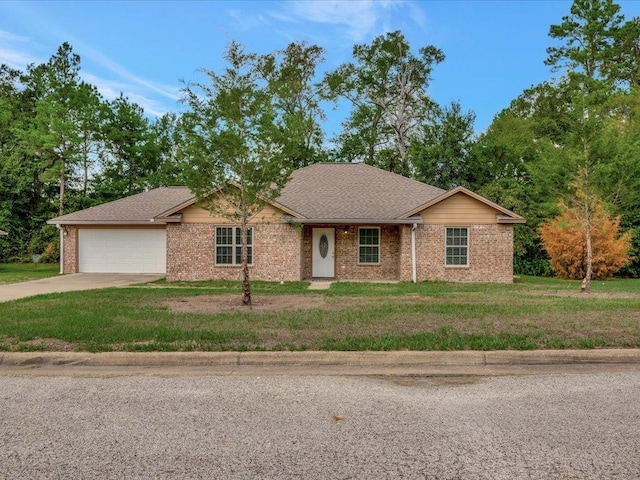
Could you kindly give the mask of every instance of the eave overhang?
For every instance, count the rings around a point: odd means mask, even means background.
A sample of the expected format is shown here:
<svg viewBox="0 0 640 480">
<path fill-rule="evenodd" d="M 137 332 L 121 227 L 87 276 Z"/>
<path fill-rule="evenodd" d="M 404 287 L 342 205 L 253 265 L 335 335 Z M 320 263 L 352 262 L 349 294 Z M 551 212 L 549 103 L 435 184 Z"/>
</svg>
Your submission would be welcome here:
<svg viewBox="0 0 640 480">
<path fill-rule="evenodd" d="M 423 222 L 422 217 L 416 216 L 402 219 L 394 218 L 390 219 L 378 218 L 296 218 L 286 215 L 282 219 L 287 223 L 294 223 L 306 225 L 331 224 L 342 225 L 348 224 L 367 225 L 389 224 L 394 225 L 401 225 L 422 224 Z"/>
<path fill-rule="evenodd" d="M 77 220 L 75 221 L 71 220 L 63 221 L 49 220 L 45 223 L 49 224 L 60 225 L 84 225 L 101 226 L 105 225 L 112 226 L 123 225 L 130 226 L 128 225 L 149 226 L 159 226 L 167 224 L 167 220 L 157 221 L 155 219 L 151 219 L 146 221 L 97 221 Z"/>
<path fill-rule="evenodd" d="M 182 213 L 177 213 L 167 216 L 160 216 L 153 219 L 152 220 L 153 222 L 158 223 L 180 223 L 182 220 Z"/>
<path fill-rule="evenodd" d="M 524 224 L 526 223 L 526 219 L 522 217 L 518 216 L 516 217 L 512 217 L 505 215 L 496 215 L 497 221 L 497 223 L 502 224 Z"/>
</svg>

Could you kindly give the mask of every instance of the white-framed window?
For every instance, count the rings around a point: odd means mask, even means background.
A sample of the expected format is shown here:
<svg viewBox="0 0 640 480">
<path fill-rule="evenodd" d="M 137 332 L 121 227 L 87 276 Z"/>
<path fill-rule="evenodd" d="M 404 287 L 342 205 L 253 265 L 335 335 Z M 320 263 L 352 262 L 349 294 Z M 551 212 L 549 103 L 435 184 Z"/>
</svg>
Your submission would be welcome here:
<svg viewBox="0 0 640 480">
<path fill-rule="evenodd" d="M 360 227 L 358 231 L 359 235 L 359 241 L 358 264 L 380 264 L 380 227 Z"/>
<path fill-rule="evenodd" d="M 447 227 L 446 230 L 445 253 L 445 266 L 468 266 L 469 257 L 468 256 L 468 227 Z"/>
<path fill-rule="evenodd" d="M 240 227 L 223 227 L 216 227 L 215 232 L 215 265 L 234 265 L 239 266 L 242 264 L 241 249 L 242 244 Z M 253 264 L 253 230 L 250 226 L 247 230 L 247 257 L 249 266 Z"/>
</svg>

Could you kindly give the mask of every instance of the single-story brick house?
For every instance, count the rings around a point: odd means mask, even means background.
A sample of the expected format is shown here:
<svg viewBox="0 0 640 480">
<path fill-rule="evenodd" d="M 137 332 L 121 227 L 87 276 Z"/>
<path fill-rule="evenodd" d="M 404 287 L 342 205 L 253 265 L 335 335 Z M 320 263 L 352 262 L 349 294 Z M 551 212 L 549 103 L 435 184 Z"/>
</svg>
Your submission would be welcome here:
<svg viewBox="0 0 640 480">
<path fill-rule="evenodd" d="M 435 280 L 470 282 L 513 282 L 513 224 L 526 222 L 524 218 L 462 187 L 447 191 L 364 164 L 338 163 L 320 163 L 296 170 L 276 201 L 269 203 L 251 219 L 249 250 L 251 279 L 289 281 L 317 278 L 341 280 L 391 280 L 412 281 Z M 214 216 L 197 205 L 195 197 L 186 187 L 163 187 L 49 220 L 61 229 L 61 273 L 92 272 L 166 273 L 167 280 L 240 279 L 240 229 L 225 218 Z"/>
</svg>

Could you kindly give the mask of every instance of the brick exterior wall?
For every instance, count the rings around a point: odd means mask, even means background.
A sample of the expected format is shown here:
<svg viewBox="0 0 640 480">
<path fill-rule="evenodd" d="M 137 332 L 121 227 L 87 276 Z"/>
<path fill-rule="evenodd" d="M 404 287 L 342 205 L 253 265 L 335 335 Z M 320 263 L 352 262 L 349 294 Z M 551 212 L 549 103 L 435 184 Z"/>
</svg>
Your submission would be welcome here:
<svg viewBox="0 0 640 480">
<path fill-rule="evenodd" d="M 63 235 L 63 241 L 64 245 L 63 254 L 63 272 L 67 274 L 76 273 L 78 272 L 78 267 L 77 262 L 78 256 L 77 252 L 78 240 L 78 232 L 76 226 L 66 226 L 62 227 L 67 231 L 67 235 Z"/>
<path fill-rule="evenodd" d="M 513 224 L 491 224 L 469 225 L 469 267 L 445 267 L 445 225 L 422 224 L 416 228 L 417 281 L 433 280 L 459 282 L 480 282 L 513 283 Z M 328 225 L 324 227 L 335 228 L 335 280 L 412 280 L 411 245 L 411 225 L 381 225 L 380 265 L 358 265 L 358 226 Z M 250 267 L 250 279 L 272 281 L 293 281 L 312 278 L 312 226 L 304 226 L 301 230 L 288 224 L 271 223 L 254 225 L 254 265 Z M 241 280 L 241 268 L 236 266 L 215 266 L 214 237 L 216 224 L 167 224 L 167 280 Z M 64 238 L 64 273 L 77 273 L 77 260 L 78 231 L 75 226 L 66 226 L 67 234 Z"/>
<path fill-rule="evenodd" d="M 364 265 L 358 264 L 359 250 L 358 226 L 315 225 L 303 227 L 303 279 L 312 279 L 312 228 L 335 228 L 335 280 L 399 280 L 399 227 L 394 225 L 380 226 L 380 263 L 375 265 Z"/>
<path fill-rule="evenodd" d="M 445 245 L 446 225 L 418 225 L 416 236 L 417 281 L 432 280 L 458 282 L 476 282 L 513 283 L 513 224 L 481 224 L 479 225 L 469 225 L 469 267 L 453 267 L 445 265 Z M 402 281 L 411 281 L 412 277 L 411 266 L 411 226 L 403 226 L 400 237 L 400 257 L 402 263 L 400 277 Z"/>
<path fill-rule="evenodd" d="M 228 280 L 241 280 L 242 272 L 240 266 L 215 266 L 215 224 L 167 224 L 167 281 Z M 254 280 L 277 281 L 296 281 L 301 279 L 301 243 L 299 230 L 289 224 L 253 224 L 253 264 L 250 268 L 250 278 Z"/>
</svg>

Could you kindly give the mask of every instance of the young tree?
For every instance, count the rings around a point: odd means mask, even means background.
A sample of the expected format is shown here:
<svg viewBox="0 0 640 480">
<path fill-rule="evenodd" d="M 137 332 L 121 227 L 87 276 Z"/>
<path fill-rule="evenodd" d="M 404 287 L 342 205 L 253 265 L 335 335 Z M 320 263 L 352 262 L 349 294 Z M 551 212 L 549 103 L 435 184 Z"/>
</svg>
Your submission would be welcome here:
<svg viewBox="0 0 640 480">
<path fill-rule="evenodd" d="M 345 98 L 354 106 L 351 116 L 344 123 L 346 133 L 337 139 L 343 143 L 358 144 L 350 141 L 353 134 L 368 140 L 359 154 L 368 163 L 376 163 L 376 155 L 380 149 L 396 148 L 399 160 L 397 165 L 391 165 L 390 170 L 406 174 L 411 174 L 408 151 L 409 140 L 416 128 L 430 113 L 434 105 L 427 93 L 433 67 L 445 59 L 442 51 L 431 45 L 419 49 L 417 56 L 412 53 L 409 43 L 399 30 L 376 37 L 370 45 L 355 45 L 353 50 L 354 63 L 345 63 L 325 76 L 325 96 L 331 99 Z"/>
<path fill-rule="evenodd" d="M 583 204 L 572 207 L 561 205 L 562 214 L 544 223 L 539 229 L 544 246 L 550 257 L 551 268 L 558 277 L 570 279 L 583 279 L 581 290 L 589 293 L 591 277 L 598 279 L 610 277 L 628 263 L 631 244 L 630 232 L 619 235 L 620 217 L 612 218 L 605 212 L 603 202 L 595 197 L 583 198 Z"/>
<path fill-rule="evenodd" d="M 227 49 L 225 57 L 229 65 L 222 74 L 203 69 L 211 84 L 196 83 L 185 86 L 183 102 L 191 109 L 185 115 L 186 136 L 185 154 L 192 166 L 187 175 L 187 183 L 203 207 L 240 225 L 241 233 L 242 305 L 251 305 L 251 296 L 247 250 L 248 220 L 263 207 L 266 201 L 274 199 L 289 178 L 291 167 L 286 154 L 287 142 L 285 124 L 277 108 L 271 85 L 265 79 L 260 68 L 261 58 L 257 55 L 245 53 L 240 43 L 232 42 Z"/>
</svg>

